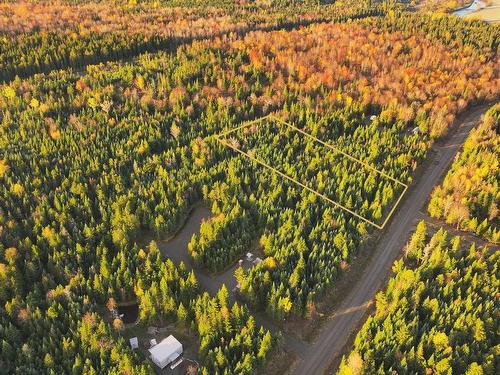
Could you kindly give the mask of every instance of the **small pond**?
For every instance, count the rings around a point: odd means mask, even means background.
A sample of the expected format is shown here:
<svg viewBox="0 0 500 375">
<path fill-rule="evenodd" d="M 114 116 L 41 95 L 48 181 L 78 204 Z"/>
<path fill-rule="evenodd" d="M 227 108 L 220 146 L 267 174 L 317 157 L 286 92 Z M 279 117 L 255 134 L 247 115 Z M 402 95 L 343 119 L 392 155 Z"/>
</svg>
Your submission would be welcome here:
<svg viewBox="0 0 500 375">
<path fill-rule="evenodd" d="M 139 307 L 137 303 L 133 303 L 135 304 L 130 304 L 122 306 L 118 306 L 117 308 L 118 312 L 119 315 L 123 314 L 122 320 L 124 324 L 129 324 L 134 323 L 137 321 L 139 312 Z"/>
</svg>

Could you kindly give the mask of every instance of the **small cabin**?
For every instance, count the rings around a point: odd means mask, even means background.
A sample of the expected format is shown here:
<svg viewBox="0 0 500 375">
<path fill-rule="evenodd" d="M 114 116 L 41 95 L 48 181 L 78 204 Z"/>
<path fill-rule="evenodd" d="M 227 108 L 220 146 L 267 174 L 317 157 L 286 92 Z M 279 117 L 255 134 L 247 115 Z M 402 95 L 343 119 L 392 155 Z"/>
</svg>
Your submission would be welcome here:
<svg viewBox="0 0 500 375">
<path fill-rule="evenodd" d="M 138 344 L 138 338 L 136 337 L 132 337 L 134 338 L 130 338 L 129 343 L 130 341 L 130 345 L 133 350 L 136 349 L 138 349 L 139 345 Z"/>
</svg>

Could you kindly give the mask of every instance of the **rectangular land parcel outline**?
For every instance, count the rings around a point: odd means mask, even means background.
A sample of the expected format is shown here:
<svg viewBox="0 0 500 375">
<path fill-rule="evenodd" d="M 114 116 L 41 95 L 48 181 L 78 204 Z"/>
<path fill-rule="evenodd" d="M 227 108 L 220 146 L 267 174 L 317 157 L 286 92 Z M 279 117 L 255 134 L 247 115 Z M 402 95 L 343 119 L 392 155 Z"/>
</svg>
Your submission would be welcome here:
<svg viewBox="0 0 500 375">
<path fill-rule="evenodd" d="M 230 148 L 248 158 L 254 162 L 268 169 L 284 178 L 289 180 L 310 192 L 316 195 L 337 207 L 366 222 L 379 229 L 383 229 L 391 218 L 402 199 L 408 188 L 408 185 L 377 169 L 365 162 L 350 155 L 336 147 L 329 144 L 283 120 L 271 114 L 251 121 L 245 122 L 236 128 L 225 131 L 220 134 L 215 136 L 216 140 L 225 146 Z M 292 177 L 276 169 L 265 162 L 230 144 L 226 139 L 228 135 L 244 128 L 264 122 L 266 120 L 270 120 L 286 126 L 295 131 L 301 134 L 305 137 L 311 139 L 332 150 L 390 180 L 403 187 L 403 190 L 384 220 L 382 224 L 378 224 L 346 207 L 340 203 L 335 201 L 316 190 L 309 187 Z"/>
</svg>

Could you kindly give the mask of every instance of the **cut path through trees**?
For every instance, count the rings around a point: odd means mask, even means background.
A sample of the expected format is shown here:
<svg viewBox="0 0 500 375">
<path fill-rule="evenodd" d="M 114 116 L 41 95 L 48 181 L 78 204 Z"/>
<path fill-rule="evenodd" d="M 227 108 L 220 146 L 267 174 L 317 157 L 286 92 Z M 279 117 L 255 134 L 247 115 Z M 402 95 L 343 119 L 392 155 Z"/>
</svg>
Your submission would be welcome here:
<svg viewBox="0 0 500 375">
<path fill-rule="evenodd" d="M 188 244 L 194 234 L 199 234 L 201 224 L 204 220 L 208 220 L 212 215 L 209 209 L 203 206 L 198 206 L 193 208 L 185 222 L 176 234 L 171 238 L 167 240 L 163 240 L 150 236 L 144 237 L 143 242 L 147 243 L 152 240 L 155 240 L 163 256 L 169 258 L 176 264 L 183 262 L 188 270 L 193 270 L 200 286 L 203 291 L 207 291 L 210 295 L 215 296 L 221 287 L 225 284 L 230 292 L 229 297 L 230 304 L 236 302 L 235 295 L 231 292 L 237 284 L 234 274 L 238 264 L 237 262 L 224 271 L 216 274 L 209 274 L 205 271 L 199 268 L 194 267 L 188 252 Z M 307 348 L 307 344 L 296 337 L 290 334 L 283 332 L 269 319 L 263 313 L 252 311 L 254 317 L 257 324 L 262 326 L 274 334 L 278 332 L 282 333 L 284 338 L 285 348 L 288 352 L 293 352 L 296 356 L 300 356 Z M 252 262 L 244 261 L 243 265 L 244 269 L 248 269 Z"/>
<path fill-rule="evenodd" d="M 379 290 L 390 271 L 392 265 L 409 237 L 412 226 L 419 217 L 419 212 L 426 203 L 433 189 L 441 180 L 456 154 L 463 144 L 469 132 L 480 120 L 482 114 L 488 109 L 485 105 L 471 110 L 458 119 L 455 126 L 445 141 L 437 143 L 433 148 L 435 152 L 432 162 L 428 163 L 417 183 L 412 186 L 402 204 L 390 224 L 381 235 L 373 255 L 361 277 L 346 296 L 336 312 L 322 328 L 321 333 L 301 357 L 293 371 L 294 375 L 315 375 L 324 374 L 328 369 L 331 363 L 341 354 L 353 331 L 364 317 L 375 294 Z"/>
<path fill-rule="evenodd" d="M 454 226 L 447 223 L 443 220 L 437 219 L 430 216 L 426 213 L 421 211 L 419 213 L 419 220 L 423 220 L 432 227 L 438 229 L 443 228 L 451 235 L 455 236 L 459 236 L 463 238 L 479 247 L 485 247 L 490 248 L 494 250 L 500 250 L 500 245 L 491 242 L 484 238 L 479 237 L 475 233 L 459 229 Z"/>
</svg>

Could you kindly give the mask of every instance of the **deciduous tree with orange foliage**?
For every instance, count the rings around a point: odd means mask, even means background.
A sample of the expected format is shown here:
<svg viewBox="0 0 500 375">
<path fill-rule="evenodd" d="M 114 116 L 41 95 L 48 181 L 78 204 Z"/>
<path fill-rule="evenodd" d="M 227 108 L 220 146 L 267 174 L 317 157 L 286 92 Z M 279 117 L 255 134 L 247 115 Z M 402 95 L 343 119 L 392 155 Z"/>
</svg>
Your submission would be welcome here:
<svg viewBox="0 0 500 375">
<path fill-rule="evenodd" d="M 463 150 L 453 164 L 445 178 L 442 185 L 436 188 L 431 198 L 428 209 L 431 216 L 442 219 L 458 228 L 471 231 L 496 243 L 500 242 L 500 218 L 499 214 L 500 200 L 500 191 L 499 187 L 500 175 L 500 139 L 499 135 L 500 125 L 500 105 L 494 105 L 486 114 L 480 125 L 472 131 L 464 145 Z"/>
</svg>

